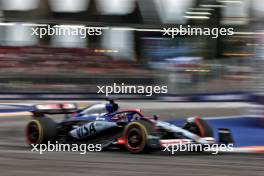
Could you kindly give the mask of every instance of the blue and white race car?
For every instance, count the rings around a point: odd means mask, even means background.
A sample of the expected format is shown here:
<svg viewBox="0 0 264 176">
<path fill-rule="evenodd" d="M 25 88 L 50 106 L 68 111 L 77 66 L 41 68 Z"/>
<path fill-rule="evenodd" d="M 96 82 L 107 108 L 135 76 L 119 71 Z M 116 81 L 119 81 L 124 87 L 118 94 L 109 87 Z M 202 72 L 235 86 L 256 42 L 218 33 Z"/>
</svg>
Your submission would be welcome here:
<svg viewBox="0 0 264 176">
<path fill-rule="evenodd" d="M 231 134 L 228 129 L 219 129 L 219 139 L 217 142 L 213 136 L 213 130 L 205 120 L 195 117 L 188 118 L 186 122 L 183 126 L 177 126 L 167 122 L 159 120 L 157 116 L 152 117 L 150 118 L 143 115 L 140 109 L 120 110 L 118 104 L 111 100 L 109 102 L 96 104 L 90 106 L 79 110 L 75 104 L 49 104 L 35 105 L 32 111 L 33 118 L 26 126 L 26 139 L 29 144 L 42 144 L 50 142 L 56 142 L 73 144 L 74 143 L 83 144 L 81 143 L 92 144 L 101 144 L 104 149 L 113 147 L 124 148 L 133 153 L 139 153 L 147 151 L 159 149 L 174 145 L 187 143 L 206 144 L 218 144 L 223 143 L 227 144 L 233 142 Z M 54 121 L 50 116 L 55 114 L 64 114 L 65 118 L 59 122 Z"/>
</svg>

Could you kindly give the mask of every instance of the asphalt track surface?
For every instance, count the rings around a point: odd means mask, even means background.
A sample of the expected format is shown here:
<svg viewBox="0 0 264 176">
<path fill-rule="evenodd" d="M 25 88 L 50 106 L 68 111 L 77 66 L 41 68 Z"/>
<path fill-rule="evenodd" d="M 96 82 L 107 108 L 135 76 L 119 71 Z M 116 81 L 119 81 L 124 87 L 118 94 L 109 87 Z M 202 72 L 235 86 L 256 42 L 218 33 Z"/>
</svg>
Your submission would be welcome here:
<svg viewBox="0 0 264 176">
<path fill-rule="evenodd" d="M 3 176 L 52 176 L 82 176 L 93 175 L 98 176 L 102 175 L 113 176 L 129 175 L 133 176 L 138 175 L 155 175 L 159 176 L 164 175 L 178 175 L 182 176 L 189 175 L 199 175 L 204 176 L 208 175 L 227 176 L 238 176 L 242 175 L 249 176 L 264 176 L 264 154 L 245 154 L 231 153 L 216 155 L 196 153 L 176 153 L 175 155 L 165 152 L 157 152 L 150 154 L 131 154 L 125 151 L 115 151 L 93 152 L 89 152 L 82 156 L 77 152 L 47 152 L 42 155 L 36 152 L 31 152 L 29 147 L 25 144 L 23 136 L 24 126 L 31 117 L 25 116 L 19 117 L 0 117 L 0 175 Z M 159 106 L 155 105 L 149 105 L 146 103 L 142 103 L 141 108 L 146 107 L 146 113 L 150 114 L 154 111 L 158 111 L 164 117 L 169 117 L 175 109 L 173 106 L 159 104 Z M 190 113 L 194 111 L 203 114 L 213 114 L 217 109 L 211 108 L 207 109 L 193 108 L 189 106 L 189 111 L 186 110 L 174 112 L 175 117 L 180 117 L 185 111 Z M 217 113 L 225 115 L 234 115 L 227 112 L 230 107 L 226 108 L 218 108 Z M 232 113 L 239 113 L 239 109 L 237 112 L 232 111 Z"/>
</svg>

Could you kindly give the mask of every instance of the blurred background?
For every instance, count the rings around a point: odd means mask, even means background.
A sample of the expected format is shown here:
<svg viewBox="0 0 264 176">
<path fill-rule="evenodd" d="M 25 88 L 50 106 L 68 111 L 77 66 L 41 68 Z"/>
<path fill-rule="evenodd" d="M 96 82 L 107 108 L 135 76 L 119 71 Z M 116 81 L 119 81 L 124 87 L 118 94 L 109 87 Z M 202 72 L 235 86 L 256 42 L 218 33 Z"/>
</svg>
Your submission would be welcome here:
<svg viewBox="0 0 264 176">
<path fill-rule="evenodd" d="M 239 91 L 250 91 L 261 92 L 264 85 L 264 72 L 262 68 L 264 63 L 264 17 L 264 5 L 263 0 L 0 0 L 0 88 L 2 93 L 23 92 L 97 92 L 97 85 L 111 85 L 115 82 L 138 85 L 168 85 L 169 93 L 193 93 Z M 46 36 L 42 38 L 31 35 L 33 25 L 45 27 L 59 25 L 95 27 L 100 27 L 104 30 L 101 36 L 89 36 L 83 39 L 77 36 Z M 179 26 L 181 25 L 191 25 L 191 27 L 228 28 L 234 28 L 234 36 L 219 36 L 216 40 L 210 36 L 177 36 L 173 39 L 168 36 L 164 36 L 160 29 Z"/>
</svg>

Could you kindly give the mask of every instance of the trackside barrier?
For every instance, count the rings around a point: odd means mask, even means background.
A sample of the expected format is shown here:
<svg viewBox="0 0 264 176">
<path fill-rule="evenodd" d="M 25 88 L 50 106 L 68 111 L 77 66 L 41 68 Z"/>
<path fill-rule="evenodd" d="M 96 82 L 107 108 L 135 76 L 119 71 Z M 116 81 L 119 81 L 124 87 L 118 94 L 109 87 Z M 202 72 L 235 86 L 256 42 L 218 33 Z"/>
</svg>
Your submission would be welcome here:
<svg viewBox="0 0 264 176">
<path fill-rule="evenodd" d="M 6 104 L 5 101 L 16 100 L 14 101 L 25 100 L 50 100 L 55 101 L 53 100 L 64 101 L 78 101 L 103 100 L 107 98 L 111 98 L 121 100 L 136 100 L 134 101 L 143 100 L 155 101 L 168 102 L 248 102 L 260 104 L 264 104 L 264 98 L 262 98 L 258 95 L 252 93 L 246 92 L 237 92 L 215 93 L 211 93 L 189 94 L 157 94 L 149 97 L 145 95 L 141 94 L 114 94 L 108 97 L 102 94 L 88 93 L 55 93 L 51 92 L 49 93 L 45 92 L 29 93 L 21 92 L 16 93 L 0 93 L 0 100 Z M 28 105 L 13 105 L 7 104 L 6 106 L 2 104 L 0 107 L 0 112 L 4 113 L 7 112 L 15 112 L 13 113 L 27 111 L 32 107 Z M 251 114 L 264 114 L 264 113 L 260 112 L 263 110 L 262 105 L 259 104 L 260 108 L 255 106 L 244 113 Z"/>
<path fill-rule="evenodd" d="M 141 94 L 113 94 L 107 98 L 104 94 L 86 93 L 40 93 L 25 93 L 0 93 L 0 100 L 94 100 L 110 98 L 125 100 L 157 100 L 161 101 L 184 102 L 246 102 L 251 101 L 255 98 L 252 94 L 245 92 L 240 92 L 218 93 L 212 93 L 190 94 L 157 94 L 149 97 L 145 95 Z"/>
<path fill-rule="evenodd" d="M 144 95 L 136 94 L 125 94 L 119 95 L 121 94 L 112 95 L 109 97 L 104 96 L 106 95 L 91 93 L 0 93 L 0 99 L 3 103 L 6 100 L 57 100 L 64 101 L 69 100 L 69 101 L 73 100 L 77 101 L 79 100 L 83 101 L 98 100 L 104 100 L 107 98 L 111 98 L 121 100 L 146 100 L 168 102 L 239 102 L 252 103 L 253 106 L 249 109 L 245 109 L 245 114 L 254 115 L 252 116 L 262 117 L 264 114 L 264 95 L 247 92 L 228 92 L 226 93 L 212 93 L 190 94 L 168 94 L 156 95 L 149 97 Z M 1 113 L 10 112 L 15 112 L 28 111 L 30 108 L 30 106 L 22 105 L 8 105 L 5 107 L 2 103 L 0 110 Z"/>
</svg>

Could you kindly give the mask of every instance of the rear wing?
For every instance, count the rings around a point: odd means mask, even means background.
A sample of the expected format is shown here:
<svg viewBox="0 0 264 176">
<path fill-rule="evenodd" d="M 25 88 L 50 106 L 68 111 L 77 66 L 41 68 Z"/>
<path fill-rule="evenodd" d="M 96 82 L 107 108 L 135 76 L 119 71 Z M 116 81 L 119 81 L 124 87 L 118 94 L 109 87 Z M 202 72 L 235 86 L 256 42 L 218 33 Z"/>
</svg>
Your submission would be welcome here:
<svg viewBox="0 0 264 176">
<path fill-rule="evenodd" d="M 64 104 L 42 104 L 34 105 L 31 111 L 34 115 L 52 114 L 70 114 L 78 111 L 78 106 L 76 104 L 70 103 L 66 103 Z"/>
</svg>

